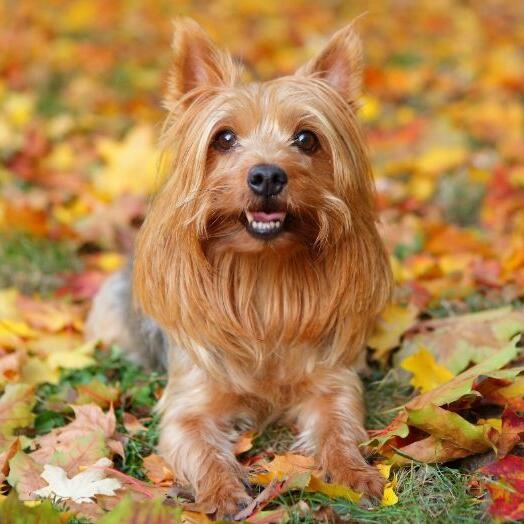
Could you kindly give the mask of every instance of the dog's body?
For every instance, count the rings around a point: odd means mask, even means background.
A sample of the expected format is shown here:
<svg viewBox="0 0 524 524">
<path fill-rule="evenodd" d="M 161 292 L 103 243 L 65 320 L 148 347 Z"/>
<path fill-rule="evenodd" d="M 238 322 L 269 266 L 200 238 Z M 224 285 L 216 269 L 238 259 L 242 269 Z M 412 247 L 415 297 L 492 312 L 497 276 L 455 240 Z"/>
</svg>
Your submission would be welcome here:
<svg viewBox="0 0 524 524">
<path fill-rule="evenodd" d="M 132 278 L 127 270 L 111 278 L 98 295 L 88 323 L 90 334 L 125 347 L 138 359 L 168 351 L 168 383 L 158 407 L 162 415 L 159 448 L 181 479 L 189 481 L 196 490 L 196 500 L 221 516 L 232 514 L 250 499 L 242 482 L 244 474 L 232 451 L 239 431 L 259 427 L 278 417 L 299 427 L 298 445 L 316 457 L 319 467 L 335 481 L 379 497 L 384 482 L 376 469 L 365 463 L 358 446 L 366 437 L 361 388 L 355 369 L 372 326 L 392 291 L 388 260 L 375 227 L 373 180 L 354 111 L 361 83 L 361 53 L 358 39 L 349 27 L 336 34 L 319 56 L 293 75 L 264 83 L 241 84 L 239 68 L 228 55 L 218 50 L 194 21 L 180 20 L 175 24 L 174 61 L 166 105 L 169 112 L 163 134 L 163 147 L 170 157 L 166 182 L 156 197 L 138 237 Z M 131 303 L 131 286 L 138 307 Z"/>
</svg>

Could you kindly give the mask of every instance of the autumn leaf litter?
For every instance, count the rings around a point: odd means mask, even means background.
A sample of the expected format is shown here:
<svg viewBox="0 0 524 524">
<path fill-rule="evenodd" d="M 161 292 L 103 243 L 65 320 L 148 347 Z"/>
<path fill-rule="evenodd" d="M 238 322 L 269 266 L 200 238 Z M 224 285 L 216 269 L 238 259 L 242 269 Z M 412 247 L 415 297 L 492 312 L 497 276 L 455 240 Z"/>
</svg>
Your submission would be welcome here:
<svg viewBox="0 0 524 524">
<path fill-rule="evenodd" d="M 360 111 L 369 140 L 378 191 L 382 233 L 390 253 L 398 290 L 369 341 L 370 373 L 366 378 L 370 448 L 389 483 L 382 505 L 372 506 L 351 490 L 323 482 L 307 458 L 289 453 L 290 428 L 270 427 L 263 435 L 245 435 L 237 448 L 239 460 L 249 468 L 255 502 L 241 517 L 251 522 L 353 521 L 372 522 L 467 522 L 524 520 L 523 484 L 524 392 L 522 341 L 524 326 L 524 82 L 521 72 L 524 9 L 518 2 L 448 3 L 419 2 L 396 7 L 380 1 L 359 23 L 367 54 L 366 91 Z M 56 18 L 52 4 L 37 8 L 23 0 L 16 6 L 0 5 L 0 16 L 12 22 L 0 30 L 0 39 L 11 51 L 0 58 L 0 389 L 0 518 L 10 522 L 132 522 L 208 522 L 183 486 L 172 485 L 176 477 L 155 452 L 158 419 L 152 410 L 164 386 L 164 377 L 139 370 L 114 348 L 102 350 L 82 339 L 85 315 L 93 294 L 107 275 L 124 264 L 146 209 L 148 195 L 159 183 L 155 176 L 157 122 L 161 120 L 160 88 L 167 65 L 172 2 L 159 2 L 137 10 L 126 2 L 70 1 Z M 215 2 L 206 15 L 191 1 L 176 8 L 200 20 L 217 41 L 238 52 L 265 77 L 287 72 L 306 59 L 326 35 L 362 11 L 349 3 L 318 6 L 301 0 L 285 6 L 275 2 L 240 2 L 234 13 Z"/>
</svg>

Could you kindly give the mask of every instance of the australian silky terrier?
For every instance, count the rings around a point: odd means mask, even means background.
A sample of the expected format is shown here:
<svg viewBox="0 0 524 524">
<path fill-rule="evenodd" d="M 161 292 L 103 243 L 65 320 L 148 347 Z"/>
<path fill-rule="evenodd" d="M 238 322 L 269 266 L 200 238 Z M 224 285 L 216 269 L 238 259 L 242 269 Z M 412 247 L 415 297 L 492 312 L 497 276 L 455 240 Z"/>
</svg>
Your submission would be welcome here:
<svg viewBox="0 0 524 524">
<path fill-rule="evenodd" d="M 297 447 L 315 457 L 318 466 L 330 480 L 379 498 L 385 482 L 380 473 L 363 458 L 359 444 L 367 438 L 361 384 L 356 370 L 364 354 L 365 343 L 376 318 L 390 297 L 392 282 L 387 256 L 376 228 L 374 185 L 357 113 L 362 80 L 361 42 L 350 25 L 336 33 L 322 51 L 294 74 L 261 83 L 243 83 L 241 66 L 227 53 L 217 48 L 196 22 L 185 18 L 175 21 L 174 54 L 165 104 L 168 113 L 161 139 L 166 177 L 139 232 L 132 267 L 110 277 L 98 294 L 88 321 L 88 335 L 119 344 L 135 359 L 150 365 L 165 362 L 169 380 L 158 406 L 161 417 L 159 449 L 180 479 L 193 485 L 196 502 L 220 516 L 232 515 L 251 500 L 245 485 L 245 472 L 234 456 L 235 438 L 248 428 L 260 428 L 277 418 L 298 428 Z"/>
</svg>

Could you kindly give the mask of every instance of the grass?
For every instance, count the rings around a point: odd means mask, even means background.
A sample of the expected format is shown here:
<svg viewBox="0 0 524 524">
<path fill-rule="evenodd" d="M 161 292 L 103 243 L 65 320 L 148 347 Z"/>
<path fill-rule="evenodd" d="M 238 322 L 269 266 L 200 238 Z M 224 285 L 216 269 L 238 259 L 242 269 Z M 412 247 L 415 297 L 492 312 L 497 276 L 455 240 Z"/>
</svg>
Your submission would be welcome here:
<svg viewBox="0 0 524 524">
<path fill-rule="evenodd" d="M 78 271 L 81 267 L 81 263 L 72 245 L 64 241 L 50 241 L 44 238 L 35 237 L 25 234 L 0 234 L 0 288 L 14 287 L 25 293 L 39 292 L 45 295 L 57 288 L 63 282 L 59 274 L 70 271 Z"/>
<path fill-rule="evenodd" d="M 331 499 L 321 494 L 296 491 L 284 494 L 269 509 L 281 506 L 286 507 L 290 516 L 290 522 L 348 522 L 386 524 L 459 524 L 472 524 L 482 522 L 491 522 L 485 511 L 486 505 L 484 500 L 472 496 L 468 493 L 467 486 L 471 477 L 455 469 L 447 467 L 422 464 L 404 468 L 397 472 L 398 486 L 397 491 L 399 502 L 392 506 L 382 506 L 358 505 L 342 499 Z"/>
</svg>

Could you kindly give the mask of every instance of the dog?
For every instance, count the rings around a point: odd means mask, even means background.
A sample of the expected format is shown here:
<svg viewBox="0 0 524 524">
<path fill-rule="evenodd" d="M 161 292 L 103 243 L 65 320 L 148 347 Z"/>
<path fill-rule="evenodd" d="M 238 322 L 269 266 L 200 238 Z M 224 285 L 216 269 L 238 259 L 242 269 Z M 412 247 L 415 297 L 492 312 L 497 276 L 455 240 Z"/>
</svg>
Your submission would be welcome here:
<svg viewBox="0 0 524 524">
<path fill-rule="evenodd" d="M 161 139 L 166 177 L 138 234 L 132 267 L 110 277 L 97 295 L 87 323 L 88 336 L 121 345 L 131 357 L 145 365 L 166 365 L 169 380 L 157 407 L 161 415 L 159 450 L 182 481 L 192 484 L 197 504 L 220 517 L 231 516 L 251 502 L 242 466 L 235 459 L 234 444 L 240 433 L 278 419 L 297 428 L 297 448 L 312 455 L 329 480 L 380 498 L 385 480 L 364 458 L 358 445 L 367 439 L 361 383 L 356 371 L 365 354 L 365 342 L 379 313 L 391 297 L 392 279 L 387 255 L 377 230 L 373 177 L 357 115 L 363 68 L 361 43 L 352 26 L 338 30 L 319 54 L 291 75 L 260 83 L 243 81 L 242 67 L 228 53 L 219 49 L 195 21 L 183 17 L 174 22 L 173 58 L 165 101 L 167 115 Z"/>
</svg>

